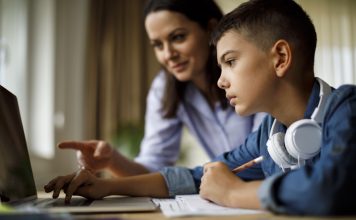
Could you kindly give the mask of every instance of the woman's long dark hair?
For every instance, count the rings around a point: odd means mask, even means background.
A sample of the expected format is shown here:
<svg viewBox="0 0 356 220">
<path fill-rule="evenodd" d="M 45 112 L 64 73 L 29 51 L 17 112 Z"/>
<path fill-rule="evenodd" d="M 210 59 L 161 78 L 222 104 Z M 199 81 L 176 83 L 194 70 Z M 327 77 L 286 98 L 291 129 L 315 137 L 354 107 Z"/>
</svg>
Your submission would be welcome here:
<svg viewBox="0 0 356 220">
<path fill-rule="evenodd" d="M 144 18 L 146 18 L 149 13 L 164 10 L 176 12 L 184 15 L 190 20 L 198 23 L 203 29 L 207 30 L 211 19 L 216 19 L 217 22 L 222 18 L 223 14 L 217 4 L 212 0 L 148 0 L 144 9 Z M 185 87 L 186 89 L 187 82 L 178 81 L 173 75 L 166 72 L 167 82 L 165 86 L 165 91 L 163 99 L 163 110 L 165 118 L 175 117 L 179 102 L 184 101 Z M 209 91 L 211 91 L 213 97 L 217 97 L 224 109 L 228 106 L 224 91 L 218 88 L 217 83 L 220 72 L 216 59 L 216 51 L 214 46 L 210 46 L 210 56 L 209 56 L 206 68 L 206 76 L 205 78 L 209 86 Z"/>
</svg>

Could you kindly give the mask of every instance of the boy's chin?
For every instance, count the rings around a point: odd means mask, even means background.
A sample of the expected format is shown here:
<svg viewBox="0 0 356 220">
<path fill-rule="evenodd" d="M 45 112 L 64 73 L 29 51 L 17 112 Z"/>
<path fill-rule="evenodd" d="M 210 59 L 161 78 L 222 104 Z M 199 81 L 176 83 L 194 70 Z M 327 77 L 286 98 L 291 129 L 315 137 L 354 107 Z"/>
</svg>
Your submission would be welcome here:
<svg viewBox="0 0 356 220">
<path fill-rule="evenodd" d="M 248 109 L 242 108 L 240 107 L 242 106 L 235 105 L 235 111 L 238 115 L 243 116 L 249 116 L 255 113 L 256 112 L 249 111 Z"/>
</svg>

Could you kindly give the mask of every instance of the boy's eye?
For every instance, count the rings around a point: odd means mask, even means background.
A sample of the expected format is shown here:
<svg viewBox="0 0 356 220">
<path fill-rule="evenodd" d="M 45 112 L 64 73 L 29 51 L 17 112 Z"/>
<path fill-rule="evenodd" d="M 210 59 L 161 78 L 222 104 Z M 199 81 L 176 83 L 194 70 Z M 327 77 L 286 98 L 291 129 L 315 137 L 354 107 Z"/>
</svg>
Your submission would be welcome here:
<svg viewBox="0 0 356 220">
<path fill-rule="evenodd" d="M 229 67 L 230 65 L 230 67 L 234 65 L 236 61 L 235 59 L 229 59 L 231 60 L 226 60 L 225 62 Z"/>
</svg>

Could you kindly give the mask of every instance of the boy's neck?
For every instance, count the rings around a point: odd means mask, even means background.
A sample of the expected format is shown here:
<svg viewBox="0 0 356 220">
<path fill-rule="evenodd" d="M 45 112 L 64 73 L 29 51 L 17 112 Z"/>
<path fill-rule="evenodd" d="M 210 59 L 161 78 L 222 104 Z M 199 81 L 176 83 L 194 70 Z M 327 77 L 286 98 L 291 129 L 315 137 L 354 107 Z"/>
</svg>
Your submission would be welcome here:
<svg viewBox="0 0 356 220">
<path fill-rule="evenodd" d="M 276 119 L 288 127 L 293 123 L 298 120 L 303 119 L 312 90 L 314 82 L 314 76 L 312 77 L 298 77 L 304 80 L 293 79 L 289 80 L 288 79 L 284 82 L 281 83 L 281 87 L 280 100 L 277 105 L 281 107 L 276 110 L 277 114 L 275 115 Z"/>
</svg>

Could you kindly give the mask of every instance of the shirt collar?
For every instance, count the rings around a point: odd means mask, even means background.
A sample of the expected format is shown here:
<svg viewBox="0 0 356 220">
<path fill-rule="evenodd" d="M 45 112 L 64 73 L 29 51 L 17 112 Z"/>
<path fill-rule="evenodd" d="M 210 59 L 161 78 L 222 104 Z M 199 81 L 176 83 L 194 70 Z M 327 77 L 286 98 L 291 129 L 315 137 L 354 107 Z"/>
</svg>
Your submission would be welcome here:
<svg viewBox="0 0 356 220">
<path fill-rule="evenodd" d="M 319 97 L 320 91 L 320 86 L 317 80 L 314 78 L 313 88 L 308 101 L 306 110 L 304 114 L 304 118 L 306 119 L 310 119 L 312 114 L 317 106 L 319 102 L 320 96 Z"/>
</svg>

